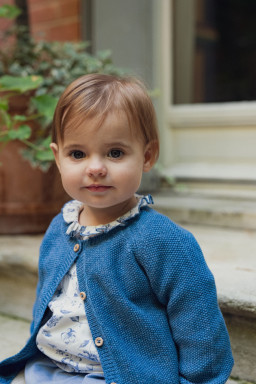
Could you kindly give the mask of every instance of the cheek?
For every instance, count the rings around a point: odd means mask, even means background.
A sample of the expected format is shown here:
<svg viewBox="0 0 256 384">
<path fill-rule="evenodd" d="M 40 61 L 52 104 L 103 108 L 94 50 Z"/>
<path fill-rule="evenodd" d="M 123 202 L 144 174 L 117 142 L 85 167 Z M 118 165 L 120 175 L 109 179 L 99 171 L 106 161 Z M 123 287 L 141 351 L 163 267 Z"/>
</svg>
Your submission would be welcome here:
<svg viewBox="0 0 256 384">
<path fill-rule="evenodd" d="M 143 166 L 139 163 L 134 163 L 132 164 L 121 171 L 120 171 L 119 175 L 117 175 L 119 182 L 123 184 L 128 190 L 136 188 L 138 188 L 139 184 L 140 184 L 143 171 Z"/>
<path fill-rule="evenodd" d="M 73 199 L 79 199 L 80 188 L 81 184 L 80 180 L 81 180 L 75 172 L 67 172 L 67 171 L 61 173 L 61 178 L 63 187 L 67 194 Z"/>
<path fill-rule="evenodd" d="M 63 166 L 60 171 L 62 180 L 63 186 L 70 186 L 74 185 L 79 181 L 81 173 L 79 172 L 78 168 L 66 166 Z"/>
</svg>

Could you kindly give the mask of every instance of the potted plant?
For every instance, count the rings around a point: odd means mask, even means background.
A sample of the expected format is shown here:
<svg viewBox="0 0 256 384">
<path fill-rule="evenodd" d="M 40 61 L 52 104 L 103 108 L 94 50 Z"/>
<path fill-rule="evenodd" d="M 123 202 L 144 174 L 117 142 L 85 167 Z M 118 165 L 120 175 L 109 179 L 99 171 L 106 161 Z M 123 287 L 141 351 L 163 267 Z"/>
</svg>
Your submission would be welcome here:
<svg viewBox="0 0 256 384">
<path fill-rule="evenodd" d="M 30 35 L 27 28 L 13 24 L 3 32 L 2 39 L 5 43 L 8 38 L 11 43 L 5 48 L 0 49 L 0 192 L 0 233 L 38 233 L 44 231 L 52 218 L 60 209 L 67 197 L 62 189 L 58 173 L 53 161 L 53 156 L 49 148 L 51 137 L 51 123 L 54 111 L 58 98 L 67 85 L 76 78 L 87 73 L 93 73 L 97 72 L 122 75 L 122 71 L 113 65 L 110 51 L 102 51 L 94 55 L 85 52 L 89 43 L 55 42 L 35 41 Z M 0 17 L 15 19 L 20 11 L 16 6 L 0 6 Z"/>
</svg>

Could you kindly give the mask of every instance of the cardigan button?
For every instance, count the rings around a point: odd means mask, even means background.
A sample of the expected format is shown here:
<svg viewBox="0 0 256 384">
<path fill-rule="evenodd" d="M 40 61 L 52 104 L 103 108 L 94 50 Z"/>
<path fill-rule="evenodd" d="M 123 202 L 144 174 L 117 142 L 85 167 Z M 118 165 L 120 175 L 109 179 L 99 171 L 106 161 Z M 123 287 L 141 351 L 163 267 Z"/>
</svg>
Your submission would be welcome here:
<svg viewBox="0 0 256 384">
<path fill-rule="evenodd" d="M 86 293 L 84 292 L 80 292 L 80 298 L 83 300 L 87 299 L 86 298 Z"/>
<path fill-rule="evenodd" d="M 101 337 L 97 337 L 95 340 L 95 344 L 97 347 L 101 347 L 103 344 L 103 339 Z"/>
<path fill-rule="evenodd" d="M 74 249 L 74 252 L 77 252 L 79 250 L 80 246 L 78 243 L 76 244 L 75 245 L 73 249 Z"/>
</svg>

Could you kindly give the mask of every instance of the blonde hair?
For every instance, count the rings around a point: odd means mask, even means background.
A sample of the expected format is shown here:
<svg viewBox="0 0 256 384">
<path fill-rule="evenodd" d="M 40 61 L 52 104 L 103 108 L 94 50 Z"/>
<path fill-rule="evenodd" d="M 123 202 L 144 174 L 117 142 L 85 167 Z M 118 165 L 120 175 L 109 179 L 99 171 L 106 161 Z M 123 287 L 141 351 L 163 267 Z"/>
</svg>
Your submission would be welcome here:
<svg viewBox="0 0 256 384">
<path fill-rule="evenodd" d="M 97 124 L 101 125 L 108 114 L 111 112 L 121 111 L 125 113 L 128 119 L 131 129 L 142 138 L 145 144 L 152 143 L 155 160 L 157 160 L 159 152 L 159 140 L 156 116 L 153 104 L 143 83 L 137 79 L 129 77 L 121 77 L 103 74 L 89 74 L 81 77 L 72 82 L 66 89 L 61 96 L 57 105 L 54 116 L 52 138 L 53 142 L 57 143 L 64 140 L 64 133 L 66 128 L 77 126 L 87 119 L 96 118 Z"/>
</svg>

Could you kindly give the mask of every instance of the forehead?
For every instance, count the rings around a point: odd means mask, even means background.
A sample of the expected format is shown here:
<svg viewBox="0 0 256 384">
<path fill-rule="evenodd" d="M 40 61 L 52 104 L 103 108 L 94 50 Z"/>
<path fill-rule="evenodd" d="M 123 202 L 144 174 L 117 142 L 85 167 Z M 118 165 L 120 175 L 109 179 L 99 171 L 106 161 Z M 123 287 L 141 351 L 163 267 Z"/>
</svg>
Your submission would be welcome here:
<svg viewBox="0 0 256 384">
<path fill-rule="evenodd" d="M 121 139 L 127 139 L 139 141 L 142 141 L 142 138 L 138 128 L 136 128 L 136 125 L 131 123 L 127 114 L 123 111 L 118 110 L 118 111 L 109 112 L 106 116 L 102 116 L 88 117 L 83 120 L 82 118 L 77 119 L 76 123 L 74 122 L 65 127 L 64 136 L 64 141 L 76 140 L 76 138 L 81 137 L 85 138 L 89 136 L 91 138 L 95 137 L 98 140 L 104 139 L 104 140 L 108 139 L 110 141 L 117 141 Z"/>
</svg>

